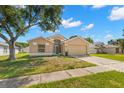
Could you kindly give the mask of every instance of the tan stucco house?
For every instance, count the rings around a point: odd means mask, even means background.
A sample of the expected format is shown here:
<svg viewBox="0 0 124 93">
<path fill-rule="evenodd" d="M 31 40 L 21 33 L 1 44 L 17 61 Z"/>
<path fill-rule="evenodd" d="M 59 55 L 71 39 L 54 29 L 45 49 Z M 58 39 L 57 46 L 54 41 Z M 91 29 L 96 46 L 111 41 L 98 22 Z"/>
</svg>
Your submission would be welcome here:
<svg viewBox="0 0 124 93">
<path fill-rule="evenodd" d="M 59 54 L 73 56 L 79 56 L 86 55 L 88 53 L 89 43 L 89 42 L 82 38 L 77 36 L 78 37 L 70 38 L 72 39 L 67 39 L 63 36 L 58 34 L 51 36 L 47 38 L 41 37 L 35 38 L 28 41 L 29 43 L 29 53 L 31 56 L 35 56 L 50 55 L 55 55 Z"/>
</svg>

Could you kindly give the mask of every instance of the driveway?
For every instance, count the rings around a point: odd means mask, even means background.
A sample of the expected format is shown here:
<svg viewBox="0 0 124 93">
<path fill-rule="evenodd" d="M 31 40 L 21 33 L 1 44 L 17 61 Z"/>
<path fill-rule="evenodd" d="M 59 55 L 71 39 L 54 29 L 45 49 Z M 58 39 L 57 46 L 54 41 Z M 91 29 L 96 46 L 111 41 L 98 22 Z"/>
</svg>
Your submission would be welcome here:
<svg viewBox="0 0 124 93">
<path fill-rule="evenodd" d="M 124 62 L 119 61 L 105 58 L 97 57 L 92 57 L 94 56 L 90 57 L 82 57 L 78 59 L 85 61 L 96 64 L 97 65 L 110 68 L 117 71 L 124 72 Z"/>
<path fill-rule="evenodd" d="M 104 58 L 99 57 L 95 57 L 91 56 L 93 57 L 82 57 L 78 59 L 82 60 L 92 63 L 99 65 L 109 65 L 113 64 L 122 63 L 121 61 L 118 61 Z"/>
</svg>

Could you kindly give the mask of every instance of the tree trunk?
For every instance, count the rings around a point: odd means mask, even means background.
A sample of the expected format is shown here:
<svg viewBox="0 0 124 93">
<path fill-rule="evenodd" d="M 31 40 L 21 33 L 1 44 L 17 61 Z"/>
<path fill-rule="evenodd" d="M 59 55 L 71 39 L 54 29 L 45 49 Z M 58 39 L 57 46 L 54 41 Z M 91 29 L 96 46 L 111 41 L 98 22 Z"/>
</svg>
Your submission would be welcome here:
<svg viewBox="0 0 124 93">
<path fill-rule="evenodd" d="M 10 41 L 9 48 L 9 60 L 15 60 L 16 59 L 15 52 L 15 41 Z"/>
</svg>

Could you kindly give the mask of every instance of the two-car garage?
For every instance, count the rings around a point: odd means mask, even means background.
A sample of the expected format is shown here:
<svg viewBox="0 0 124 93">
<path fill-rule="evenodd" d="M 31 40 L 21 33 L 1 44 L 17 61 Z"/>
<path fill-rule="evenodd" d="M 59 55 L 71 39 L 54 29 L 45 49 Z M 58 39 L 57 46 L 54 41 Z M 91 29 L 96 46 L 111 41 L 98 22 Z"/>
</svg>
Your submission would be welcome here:
<svg viewBox="0 0 124 93">
<path fill-rule="evenodd" d="M 81 38 L 80 37 L 76 37 L 71 39 L 66 41 L 65 46 L 65 52 L 69 54 L 67 55 L 73 56 L 77 56 L 86 55 L 87 53 L 88 42 L 87 42 Z"/>
</svg>

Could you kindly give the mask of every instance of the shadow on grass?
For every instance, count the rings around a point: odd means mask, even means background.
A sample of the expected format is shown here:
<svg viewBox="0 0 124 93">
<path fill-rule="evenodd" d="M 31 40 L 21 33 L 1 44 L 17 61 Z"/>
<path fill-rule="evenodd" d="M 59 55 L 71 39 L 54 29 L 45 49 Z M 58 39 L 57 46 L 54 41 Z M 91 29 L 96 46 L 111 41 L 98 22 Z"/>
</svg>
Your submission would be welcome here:
<svg viewBox="0 0 124 93">
<path fill-rule="evenodd" d="M 32 58 L 28 57 L 29 58 L 22 57 L 25 59 L 18 59 L 14 61 L 8 61 L 8 60 L 0 62 L 0 78 L 7 78 L 18 77 L 19 76 L 32 74 L 33 70 L 34 72 L 36 68 L 41 65 L 45 62 L 48 62 L 42 58 L 34 58 L 36 59 Z"/>
</svg>

